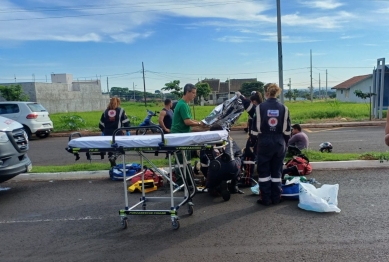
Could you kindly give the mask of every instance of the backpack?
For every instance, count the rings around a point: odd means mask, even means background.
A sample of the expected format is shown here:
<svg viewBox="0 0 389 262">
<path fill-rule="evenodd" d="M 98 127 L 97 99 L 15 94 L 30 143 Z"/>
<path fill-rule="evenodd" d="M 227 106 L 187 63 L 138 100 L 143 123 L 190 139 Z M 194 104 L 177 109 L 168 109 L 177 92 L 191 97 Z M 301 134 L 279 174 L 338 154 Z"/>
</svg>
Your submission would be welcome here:
<svg viewBox="0 0 389 262">
<path fill-rule="evenodd" d="M 144 180 L 153 180 L 155 185 L 158 187 L 162 187 L 163 185 L 163 179 L 162 175 L 159 174 L 154 171 L 154 170 L 147 168 L 144 172 Z M 141 181 L 141 175 L 139 175 L 132 177 L 130 181 L 133 185 L 134 184 L 139 181 Z"/>
<path fill-rule="evenodd" d="M 285 163 L 286 167 L 289 168 L 295 166 L 296 166 L 300 175 L 303 176 L 311 174 L 312 170 L 312 167 L 310 163 L 309 164 L 309 159 L 303 154 L 301 154 L 294 157 Z"/>
<path fill-rule="evenodd" d="M 118 164 L 110 169 L 109 172 L 110 179 L 113 181 L 122 181 L 124 173 L 123 164 Z M 125 169 L 126 167 L 126 176 L 127 178 L 132 176 L 136 173 L 141 171 L 141 165 L 136 163 L 132 163 L 130 164 L 126 164 Z"/>
</svg>

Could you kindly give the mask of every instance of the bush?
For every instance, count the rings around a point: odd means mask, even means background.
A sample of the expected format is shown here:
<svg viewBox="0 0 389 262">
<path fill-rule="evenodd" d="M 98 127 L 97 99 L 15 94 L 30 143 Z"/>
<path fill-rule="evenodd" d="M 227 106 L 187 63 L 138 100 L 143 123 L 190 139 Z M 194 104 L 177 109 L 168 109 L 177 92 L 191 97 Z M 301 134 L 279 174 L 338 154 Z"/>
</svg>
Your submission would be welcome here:
<svg viewBox="0 0 389 262">
<path fill-rule="evenodd" d="M 60 118 L 59 128 L 62 130 L 73 131 L 77 130 L 77 131 L 86 126 L 86 123 L 82 117 L 77 115 L 61 115 Z"/>
</svg>

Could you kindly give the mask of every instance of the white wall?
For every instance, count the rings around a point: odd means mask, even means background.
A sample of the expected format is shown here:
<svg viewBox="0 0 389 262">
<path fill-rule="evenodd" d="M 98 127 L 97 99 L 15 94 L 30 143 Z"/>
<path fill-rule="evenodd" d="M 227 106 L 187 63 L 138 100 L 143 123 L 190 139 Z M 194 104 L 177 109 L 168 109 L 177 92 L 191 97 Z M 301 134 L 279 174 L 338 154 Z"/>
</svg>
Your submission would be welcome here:
<svg viewBox="0 0 389 262">
<path fill-rule="evenodd" d="M 369 101 L 367 100 L 362 99 L 358 97 L 354 94 L 355 89 L 356 90 L 360 90 L 364 93 L 370 93 L 370 86 L 372 86 L 372 77 L 370 77 L 360 82 L 353 86 L 349 89 L 337 89 L 336 92 L 336 99 L 340 101 L 346 102 L 350 102 L 365 103 Z"/>
</svg>

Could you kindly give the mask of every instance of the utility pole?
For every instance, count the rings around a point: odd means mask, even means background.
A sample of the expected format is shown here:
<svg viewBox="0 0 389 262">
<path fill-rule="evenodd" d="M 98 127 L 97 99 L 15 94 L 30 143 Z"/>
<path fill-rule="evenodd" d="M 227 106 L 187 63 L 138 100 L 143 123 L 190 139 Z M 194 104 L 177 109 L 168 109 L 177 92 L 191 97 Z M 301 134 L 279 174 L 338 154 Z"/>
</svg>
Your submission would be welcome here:
<svg viewBox="0 0 389 262">
<path fill-rule="evenodd" d="M 327 100 L 327 94 L 328 96 L 327 89 L 328 81 L 327 68 L 326 70 L 326 102 Z"/>
<path fill-rule="evenodd" d="M 282 42 L 281 23 L 281 15 L 280 4 L 280 0 L 277 0 L 277 25 L 278 45 L 278 55 L 279 75 L 279 86 L 281 89 L 281 94 L 280 101 L 283 105 L 284 103 L 284 94 L 283 89 L 284 91 L 283 82 L 283 74 L 282 47 Z"/>
<path fill-rule="evenodd" d="M 230 79 L 228 79 L 228 99 L 230 99 Z"/>
<path fill-rule="evenodd" d="M 145 80 L 144 69 L 144 65 L 142 61 L 142 67 L 143 77 L 144 91 L 144 99 L 145 107 L 147 107 L 146 100 L 146 93 Z"/>
<path fill-rule="evenodd" d="M 312 50 L 310 50 L 310 97 L 312 103 L 313 101 L 313 91 L 312 76 Z"/>
<path fill-rule="evenodd" d="M 108 76 L 107 78 L 107 91 L 109 95 L 109 89 Z"/>
<path fill-rule="evenodd" d="M 289 100 L 290 102 L 292 97 L 291 96 L 292 93 L 291 88 L 291 78 L 289 78 L 289 84 L 288 82 L 289 92 Z"/>
<path fill-rule="evenodd" d="M 320 73 L 319 74 L 319 100 L 321 97 L 321 86 Z"/>
<path fill-rule="evenodd" d="M 133 94 L 134 96 L 133 97 L 135 103 L 135 86 L 133 81 Z"/>
</svg>

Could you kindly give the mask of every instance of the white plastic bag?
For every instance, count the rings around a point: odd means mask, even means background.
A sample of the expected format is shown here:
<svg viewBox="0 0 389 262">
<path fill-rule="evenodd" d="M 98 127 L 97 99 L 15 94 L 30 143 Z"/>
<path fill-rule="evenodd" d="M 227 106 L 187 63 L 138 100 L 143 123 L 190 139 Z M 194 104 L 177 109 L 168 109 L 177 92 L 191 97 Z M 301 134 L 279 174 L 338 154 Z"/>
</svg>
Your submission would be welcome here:
<svg viewBox="0 0 389 262">
<path fill-rule="evenodd" d="M 311 184 L 305 183 L 300 183 L 299 200 L 298 207 L 305 210 L 319 212 L 338 212 L 342 211 L 337 207 L 338 203 L 337 196 L 338 194 L 339 184 L 331 185 L 324 184 L 321 188 L 317 188 Z"/>
<path fill-rule="evenodd" d="M 251 188 L 252 193 L 256 195 L 259 195 L 259 184 L 257 184 L 252 187 Z"/>
</svg>

